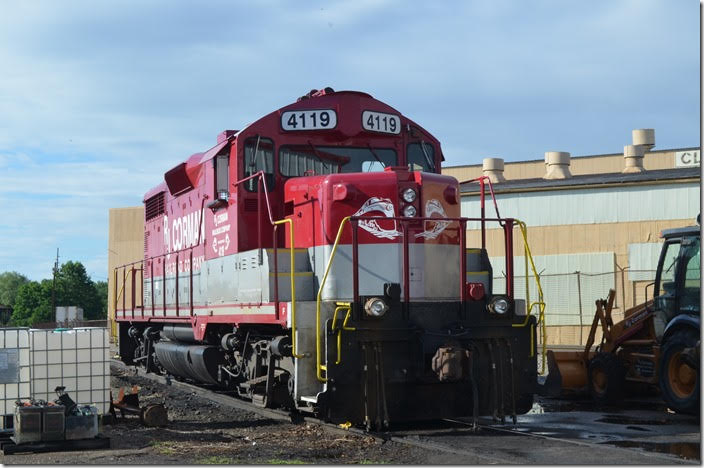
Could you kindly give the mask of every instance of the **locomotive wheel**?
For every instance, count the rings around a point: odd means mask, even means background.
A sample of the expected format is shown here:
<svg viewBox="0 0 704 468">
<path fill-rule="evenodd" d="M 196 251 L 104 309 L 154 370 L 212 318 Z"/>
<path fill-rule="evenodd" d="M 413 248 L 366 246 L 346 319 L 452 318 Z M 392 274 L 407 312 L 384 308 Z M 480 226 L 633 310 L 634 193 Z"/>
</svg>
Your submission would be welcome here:
<svg viewBox="0 0 704 468">
<path fill-rule="evenodd" d="M 592 398 L 599 403 L 615 403 L 622 399 L 625 380 L 625 368 L 617 356 L 611 353 L 599 353 L 589 362 L 588 377 L 589 392 Z"/>
<path fill-rule="evenodd" d="M 665 342 L 662 349 L 659 373 L 659 382 L 662 395 L 668 407 L 679 413 L 698 414 L 700 397 L 700 380 L 698 371 L 690 367 L 682 358 L 682 351 L 686 348 L 694 346 L 697 340 L 697 336 L 693 330 L 682 330 L 674 332 Z"/>
</svg>

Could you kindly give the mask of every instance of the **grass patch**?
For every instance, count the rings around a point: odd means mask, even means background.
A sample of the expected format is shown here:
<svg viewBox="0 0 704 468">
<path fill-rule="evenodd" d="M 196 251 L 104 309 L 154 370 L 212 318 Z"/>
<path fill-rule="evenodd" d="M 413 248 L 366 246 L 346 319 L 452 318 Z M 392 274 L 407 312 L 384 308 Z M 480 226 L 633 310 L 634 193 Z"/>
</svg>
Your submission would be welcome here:
<svg viewBox="0 0 704 468">
<path fill-rule="evenodd" d="M 175 455 L 177 452 L 174 442 L 168 441 L 151 441 L 150 444 L 153 448 L 154 447 L 156 452 L 163 455 Z"/>
<path fill-rule="evenodd" d="M 264 462 L 267 464 L 305 464 L 305 462 L 301 460 L 295 459 L 271 459 Z"/>
<path fill-rule="evenodd" d="M 218 455 L 214 455 L 199 460 L 194 464 L 213 464 L 226 465 L 235 464 L 234 459 L 224 456 Z"/>
<path fill-rule="evenodd" d="M 388 464 L 388 462 L 383 461 L 379 461 L 369 460 L 365 459 L 360 461 L 359 464 L 364 465 L 377 465 Z"/>
</svg>

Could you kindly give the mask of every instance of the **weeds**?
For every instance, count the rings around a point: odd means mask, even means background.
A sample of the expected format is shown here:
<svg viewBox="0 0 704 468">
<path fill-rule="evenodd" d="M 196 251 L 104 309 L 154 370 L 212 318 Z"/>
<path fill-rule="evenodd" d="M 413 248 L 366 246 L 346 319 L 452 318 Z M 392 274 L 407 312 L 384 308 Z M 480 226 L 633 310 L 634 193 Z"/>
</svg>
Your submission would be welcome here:
<svg viewBox="0 0 704 468">
<path fill-rule="evenodd" d="M 174 442 L 168 441 L 151 441 L 150 445 L 155 448 L 158 453 L 164 455 L 173 455 L 177 453 L 177 451 L 174 445 Z"/>
<path fill-rule="evenodd" d="M 234 464 L 234 460 L 229 457 L 218 455 L 214 455 L 199 460 L 194 464 L 212 464 L 227 465 Z"/>
</svg>

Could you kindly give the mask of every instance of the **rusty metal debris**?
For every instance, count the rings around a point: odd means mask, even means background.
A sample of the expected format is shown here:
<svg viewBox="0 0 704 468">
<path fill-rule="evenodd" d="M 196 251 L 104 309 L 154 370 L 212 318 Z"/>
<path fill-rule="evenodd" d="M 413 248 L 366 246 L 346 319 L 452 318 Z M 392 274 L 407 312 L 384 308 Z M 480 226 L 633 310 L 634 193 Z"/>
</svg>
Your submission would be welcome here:
<svg viewBox="0 0 704 468">
<path fill-rule="evenodd" d="M 440 381 L 456 381 L 460 380 L 464 377 L 469 357 L 469 351 L 460 347 L 445 346 L 438 349 L 432 360 L 432 369 L 437 374 Z"/>
<path fill-rule="evenodd" d="M 165 426 L 168 422 L 168 418 L 167 411 L 164 405 L 159 403 L 152 403 L 144 406 L 140 406 L 139 399 L 139 387 L 135 385 L 132 388 L 130 393 L 126 393 L 124 387 L 120 387 L 117 399 L 113 401 L 112 390 L 110 394 L 111 405 L 109 410 L 115 420 L 116 418 L 116 410 L 120 410 L 121 418 L 125 419 L 125 413 L 139 416 L 140 421 L 144 426 L 152 427 Z"/>
</svg>

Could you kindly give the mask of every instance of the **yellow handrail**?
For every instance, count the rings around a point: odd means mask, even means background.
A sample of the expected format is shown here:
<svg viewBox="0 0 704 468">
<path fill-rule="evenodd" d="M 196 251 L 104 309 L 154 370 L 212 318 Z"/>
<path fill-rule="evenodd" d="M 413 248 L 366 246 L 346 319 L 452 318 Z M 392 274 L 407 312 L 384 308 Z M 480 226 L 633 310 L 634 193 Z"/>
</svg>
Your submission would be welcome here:
<svg viewBox="0 0 704 468">
<path fill-rule="evenodd" d="M 526 303 L 527 306 L 526 317 L 523 323 L 511 325 L 514 327 L 524 327 L 527 325 L 533 309 L 536 305 L 538 308 L 538 322 L 542 337 L 542 346 L 541 353 L 543 374 L 546 369 L 546 333 L 544 311 L 545 313 L 545 306 L 544 297 L 539 275 L 528 243 L 526 223 L 517 219 L 513 221 L 519 226 L 524 242 L 525 279 Z M 538 291 L 538 301 L 530 302 L 530 295 L 528 267 L 529 263 Z M 531 358 L 533 355 L 533 347 L 531 344 Z M 531 340 L 532 338 L 532 330 L 531 332 Z"/>
<path fill-rule="evenodd" d="M 333 333 L 336 329 L 337 315 L 339 310 L 347 310 L 341 326 L 337 331 L 337 354 L 336 365 L 339 365 L 341 362 L 341 338 L 343 330 L 348 331 L 353 331 L 357 330 L 353 327 L 348 327 L 347 324 L 351 316 L 351 303 L 347 302 L 338 302 L 334 312 L 332 326 Z"/>
<path fill-rule="evenodd" d="M 295 270 L 294 235 L 293 223 L 292 219 L 288 218 L 286 219 L 278 220 L 273 222 L 273 225 L 288 224 L 289 228 L 289 234 L 290 246 L 289 250 L 290 254 L 290 273 L 291 295 L 291 314 L 292 342 L 292 356 L 295 358 L 302 358 L 306 356 L 297 354 L 296 337 L 296 306 L 295 281 L 294 274 Z M 278 282 L 278 277 L 274 279 Z"/>
<path fill-rule="evenodd" d="M 320 321 L 322 292 L 334 258 L 345 224 L 350 220 L 351 216 L 347 216 L 341 221 L 325 271 L 319 289 L 316 300 L 316 375 L 318 380 L 322 382 L 326 382 L 327 378 L 322 376 L 322 371 L 327 370 L 326 366 L 322 365 L 321 358 L 321 344 Z"/>
</svg>

